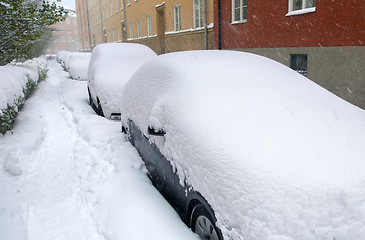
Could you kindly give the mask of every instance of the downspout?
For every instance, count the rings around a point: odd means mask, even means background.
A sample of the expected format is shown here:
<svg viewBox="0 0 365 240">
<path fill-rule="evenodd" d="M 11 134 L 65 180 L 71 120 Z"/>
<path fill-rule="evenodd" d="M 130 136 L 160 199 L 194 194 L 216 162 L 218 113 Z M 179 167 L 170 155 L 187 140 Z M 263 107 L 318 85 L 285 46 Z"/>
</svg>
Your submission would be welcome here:
<svg viewBox="0 0 365 240">
<path fill-rule="evenodd" d="M 125 41 L 123 42 L 127 42 L 128 36 L 127 24 L 127 20 L 126 7 L 125 0 L 122 1 L 123 6 L 124 20 L 123 19 L 124 23 L 124 29 L 121 30 L 124 32 L 124 38 L 126 39 L 122 39 Z"/>
<path fill-rule="evenodd" d="M 90 27 L 89 16 L 89 12 L 88 5 L 89 7 L 88 2 L 88 0 L 86 0 L 86 8 L 87 18 L 88 30 L 89 44 L 89 48 L 91 52 L 92 50 L 91 38 Z"/>
<path fill-rule="evenodd" d="M 221 42 L 221 0 L 218 0 L 218 49 L 220 50 L 222 49 Z"/>
<path fill-rule="evenodd" d="M 101 0 L 99 0 L 99 4 L 100 16 L 101 29 L 101 33 L 102 43 L 104 43 L 104 34 L 103 19 L 101 7 Z"/>
<path fill-rule="evenodd" d="M 82 22 L 82 18 L 80 1 L 76 1 L 78 2 L 78 7 L 79 11 L 80 11 L 78 15 L 80 24 L 80 31 L 82 47 L 82 52 L 84 49 L 84 44 L 83 33 Z"/>
<path fill-rule="evenodd" d="M 204 33 L 205 35 L 205 49 L 208 50 L 208 33 L 207 18 L 207 0 L 204 0 L 204 13 L 205 29 Z"/>
</svg>

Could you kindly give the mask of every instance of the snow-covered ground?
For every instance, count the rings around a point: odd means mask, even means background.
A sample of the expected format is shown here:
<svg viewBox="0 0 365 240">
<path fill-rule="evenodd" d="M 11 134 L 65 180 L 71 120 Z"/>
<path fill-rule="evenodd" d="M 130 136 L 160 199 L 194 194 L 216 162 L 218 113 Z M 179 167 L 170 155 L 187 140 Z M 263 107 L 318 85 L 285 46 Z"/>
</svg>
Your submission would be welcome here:
<svg viewBox="0 0 365 240">
<path fill-rule="evenodd" d="M 87 97 L 86 82 L 70 80 L 67 74 L 55 60 L 48 63 L 50 69 L 47 80 L 41 83 L 33 96 L 28 100 L 18 116 L 13 131 L 0 138 L 0 239 L 5 240 L 85 240 L 152 239 L 161 240 L 198 239 L 195 235 L 184 225 L 176 213 L 151 184 L 145 173 L 144 164 L 135 150 L 120 132 L 120 123 L 97 116 L 88 104 Z"/>
</svg>

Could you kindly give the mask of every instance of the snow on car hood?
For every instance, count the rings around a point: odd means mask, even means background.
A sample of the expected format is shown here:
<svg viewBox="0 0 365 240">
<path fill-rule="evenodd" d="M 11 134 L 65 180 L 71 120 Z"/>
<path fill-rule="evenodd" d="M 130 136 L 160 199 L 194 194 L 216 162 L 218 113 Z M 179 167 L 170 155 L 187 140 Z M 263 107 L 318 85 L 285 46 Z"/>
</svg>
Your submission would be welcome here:
<svg viewBox="0 0 365 240">
<path fill-rule="evenodd" d="M 122 110 L 123 121 L 133 120 L 147 137 L 147 125 L 165 129 L 165 138 L 151 136 L 151 141 L 156 143 L 166 157 L 171 161 L 181 180 L 185 180 L 205 197 L 215 211 L 221 229 L 226 239 L 265 240 L 363 239 L 365 235 L 365 139 L 365 111 L 346 102 L 292 70 L 270 59 L 247 53 L 227 51 L 193 51 L 162 55 L 145 64 L 126 85 L 123 93 Z"/>
<path fill-rule="evenodd" d="M 104 114 L 107 116 L 114 112 L 119 112 L 120 103 L 122 91 L 125 84 L 140 66 L 145 62 L 156 55 L 151 49 L 143 45 L 128 43 L 109 43 L 105 44 L 100 44 L 93 50 L 90 62 L 88 76 L 89 81 L 93 81 L 93 88 L 97 95 L 99 96 L 103 106 Z"/>
</svg>

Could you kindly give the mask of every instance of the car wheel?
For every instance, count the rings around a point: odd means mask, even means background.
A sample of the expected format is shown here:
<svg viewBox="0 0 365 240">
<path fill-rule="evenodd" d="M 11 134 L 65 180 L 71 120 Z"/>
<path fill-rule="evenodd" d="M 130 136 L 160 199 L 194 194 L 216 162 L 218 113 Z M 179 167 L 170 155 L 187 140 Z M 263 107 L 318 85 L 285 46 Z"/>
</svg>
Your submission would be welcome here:
<svg viewBox="0 0 365 240">
<path fill-rule="evenodd" d="M 104 117 L 104 115 L 100 102 L 98 98 L 98 103 L 97 110 L 99 111 L 97 111 L 100 116 Z"/>
<path fill-rule="evenodd" d="M 194 232 L 203 240 L 224 240 L 221 236 L 220 231 L 215 225 L 214 217 L 210 214 L 206 208 L 200 203 L 193 208 L 191 216 L 191 227 L 193 231 Z"/>
</svg>

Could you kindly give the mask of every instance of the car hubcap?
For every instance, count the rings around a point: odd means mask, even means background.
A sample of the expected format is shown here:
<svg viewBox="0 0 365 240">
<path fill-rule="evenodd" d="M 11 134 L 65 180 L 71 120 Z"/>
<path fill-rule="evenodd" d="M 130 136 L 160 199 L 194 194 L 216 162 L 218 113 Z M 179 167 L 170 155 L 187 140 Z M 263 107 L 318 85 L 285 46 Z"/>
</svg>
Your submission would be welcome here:
<svg viewBox="0 0 365 240">
<path fill-rule="evenodd" d="M 201 239 L 214 240 L 219 240 L 218 236 L 213 224 L 211 222 L 207 217 L 203 216 L 199 216 L 196 221 L 195 228 L 195 233 L 199 235 Z"/>
</svg>

